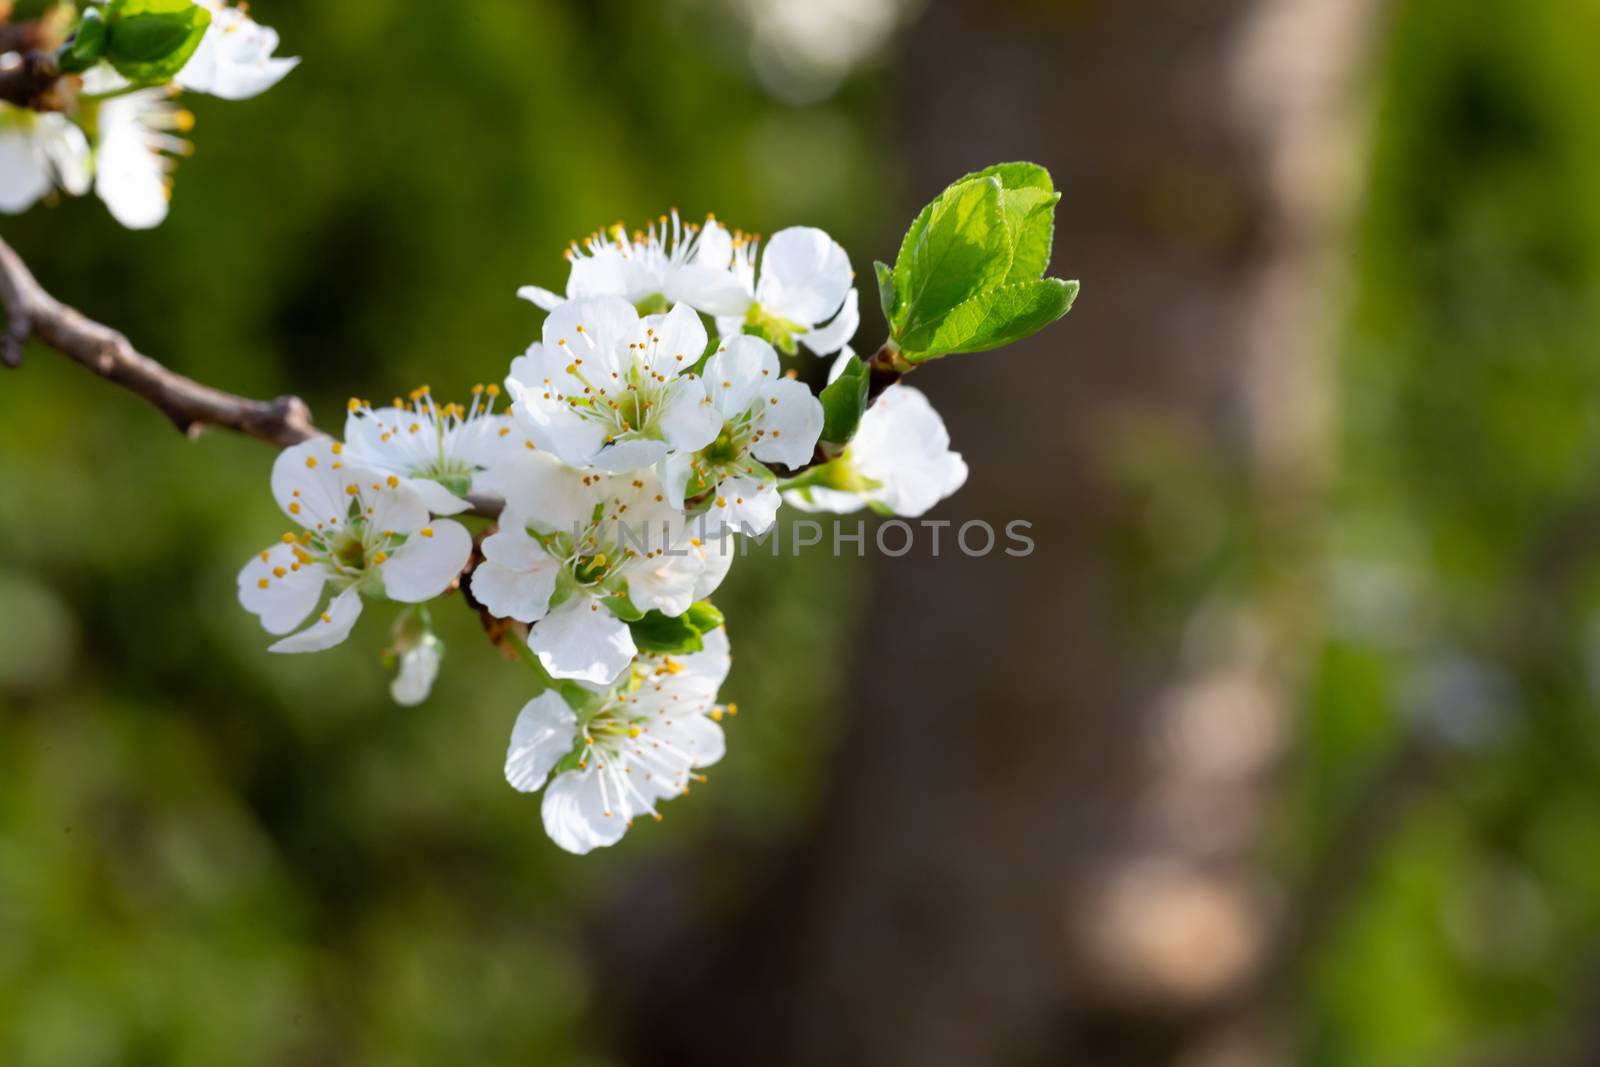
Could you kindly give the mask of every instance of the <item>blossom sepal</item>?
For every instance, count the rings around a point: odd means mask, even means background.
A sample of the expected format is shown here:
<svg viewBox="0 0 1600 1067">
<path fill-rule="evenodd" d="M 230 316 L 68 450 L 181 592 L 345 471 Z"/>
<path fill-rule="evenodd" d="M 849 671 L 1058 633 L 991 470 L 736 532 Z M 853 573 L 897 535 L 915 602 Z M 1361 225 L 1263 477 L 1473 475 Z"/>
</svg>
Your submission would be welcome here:
<svg viewBox="0 0 1600 1067">
<path fill-rule="evenodd" d="M 658 611 L 649 611 L 629 623 L 635 644 L 641 653 L 657 655 L 682 655 L 701 651 L 704 646 L 704 636 L 725 624 L 722 612 L 709 602 L 701 601 L 693 604 L 680 615 L 669 617 Z"/>
</svg>

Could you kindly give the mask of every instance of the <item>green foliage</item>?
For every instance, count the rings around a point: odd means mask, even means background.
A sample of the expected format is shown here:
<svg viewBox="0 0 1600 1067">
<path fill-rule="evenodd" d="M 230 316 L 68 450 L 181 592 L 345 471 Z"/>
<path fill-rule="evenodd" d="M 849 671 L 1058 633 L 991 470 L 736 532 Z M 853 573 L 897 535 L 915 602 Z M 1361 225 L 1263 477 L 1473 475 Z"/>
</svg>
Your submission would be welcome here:
<svg viewBox="0 0 1600 1067">
<path fill-rule="evenodd" d="M 838 378 L 823 389 L 820 395 L 825 421 L 820 437 L 821 441 L 843 444 L 848 442 L 855 434 L 866 406 L 870 375 L 867 363 L 859 359 L 853 359 L 846 366 Z"/>
<path fill-rule="evenodd" d="M 107 25 L 99 8 L 91 7 L 84 11 L 71 41 L 60 59 L 60 65 L 63 71 L 73 73 L 86 71 L 102 59 L 107 46 Z"/>
<path fill-rule="evenodd" d="M 641 618 L 628 622 L 637 647 L 643 652 L 662 655 L 670 654 L 679 655 L 700 651 L 703 647 L 703 635 L 724 624 L 722 613 L 707 601 L 695 603 L 679 616 L 670 617 L 653 610 L 645 613 Z"/>
<path fill-rule="evenodd" d="M 120 74 L 137 83 L 150 84 L 168 81 L 179 72 L 198 47 L 211 21 L 210 12 L 188 0 L 113 0 L 107 5 L 103 55 Z"/>
<path fill-rule="evenodd" d="M 913 365 L 946 355 L 990 350 L 1026 338 L 1067 313 L 1076 297 L 1079 283 L 1043 278 L 1051 253 L 1055 207 L 1059 199 L 1046 169 L 1029 163 L 999 164 L 957 180 L 919 213 L 904 238 L 894 267 L 875 263 L 881 303 L 890 327 L 891 341 L 906 363 Z"/>
</svg>

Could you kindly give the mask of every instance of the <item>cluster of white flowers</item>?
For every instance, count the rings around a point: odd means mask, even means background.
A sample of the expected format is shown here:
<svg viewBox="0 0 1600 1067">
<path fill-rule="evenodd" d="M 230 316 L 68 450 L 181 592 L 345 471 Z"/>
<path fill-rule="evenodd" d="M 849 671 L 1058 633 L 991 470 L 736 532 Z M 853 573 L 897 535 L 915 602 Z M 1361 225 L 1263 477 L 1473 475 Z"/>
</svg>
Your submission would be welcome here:
<svg viewBox="0 0 1600 1067">
<path fill-rule="evenodd" d="M 192 151 L 181 135 L 192 129 L 194 117 L 173 98 L 182 89 L 230 100 L 250 99 L 278 83 L 299 61 L 274 56 L 279 36 L 224 0 L 196 0 L 212 16 L 198 47 L 168 86 L 136 88 L 104 62 L 86 71 L 74 116 L 0 104 L 0 212 L 20 213 L 56 190 L 77 196 L 93 189 L 119 223 L 136 230 L 158 226 L 167 215 L 174 161 Z"/>
<path fill-rule="evenodd" d="M 724 752 L 717 695 L 730 661 L 719 614 L 696 608 L 720 586 L 732 563 L 735 535 L 766 533 L 786 496 L 803 507 L 851 510 L 868 505 L 917 515 L 957 488 L 966 475 L 937 415 L 917 391 L 894 385 L 868 413 L 844 456 L 852 491 L 821 487 L 783 488 L 783 479 L 813 464 L 825 420 L 823 405 L 780 355 L 839 353 L 840 367 L 850 358 L 858 311 L 849 259 L 826 233 L 805 227 L 781 231 L 765 247 L 708 219 L 703 226 L 684 226 L 675 213 L 630 238 L 619 227 L 573 248 L 565 298 L 542 288 L 519 293 L 548 311 L 540 339 L 510 363 L 503 387 L 510 406 L 498 411 L 499 385 L 475 386 L 471 405 L 439 404 L 426 385 L 384 407 L 352 399 L 342 441 L 315 439 L 281 452 L 272 471 L 273 496 L 298 528 L 251 560 L 239 575 L 240 600 L 278 640 L 274 652 L 327 649 L 349 636 L 366 597 L 419 605 L 462 583 L 474 606 L 513 632 L 542 689 L 523 709 L 513 732 L 505 773 L 520 791 L 543 789 L 544 826 L 559 846 L 580 853 L 618 840 L 633 819 L 682 791 Z M 401 704 L 425 700 L 441 661 L 439 641 L 408 610 L 393 693 Z M 702 621 L 674 651 L 665 652 L 649 627 L 677 623 L 680 639 L 690 618 Z M 477 542 L 453 515 L 494 519 Z"/>
</svg>

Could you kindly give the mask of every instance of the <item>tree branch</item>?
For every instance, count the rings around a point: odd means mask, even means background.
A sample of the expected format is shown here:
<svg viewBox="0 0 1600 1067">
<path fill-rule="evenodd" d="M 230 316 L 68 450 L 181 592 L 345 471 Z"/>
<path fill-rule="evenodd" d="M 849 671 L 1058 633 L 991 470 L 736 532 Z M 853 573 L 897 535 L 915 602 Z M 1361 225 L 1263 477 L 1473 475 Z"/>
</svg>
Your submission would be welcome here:
<svg viewBox="0 0 1600 1067">
<path fill-rule="evenodd" d="M 10 321 L 0 340 L 0 362 L 12 368 L 21 365 L 23 344 L 32 337 L 53 348 L 95 374 L 142 397 L 169 418 L 181 432 L 192 439 L 213 426 L 238 432 L 282 448 L 320 434 L 305 403 L 296 396 L 283 396 L 271 401 L 253 400 L 211 388 L 172 371 L 136 350 L 125 336 L 63 304 L 44 291 L 15 251 L 0 239 L 0 297 Z"/>
<path fill-rule="evenodd" d="M 36 51 L 20 52 L 8 51 L 0 57 L 0 101 L 19 107 L 42 111 L 62 111 L 71 106 L 81 80 L 73 76 L 63 76 L 55 57 L 52 53 Z"/>
</svg>

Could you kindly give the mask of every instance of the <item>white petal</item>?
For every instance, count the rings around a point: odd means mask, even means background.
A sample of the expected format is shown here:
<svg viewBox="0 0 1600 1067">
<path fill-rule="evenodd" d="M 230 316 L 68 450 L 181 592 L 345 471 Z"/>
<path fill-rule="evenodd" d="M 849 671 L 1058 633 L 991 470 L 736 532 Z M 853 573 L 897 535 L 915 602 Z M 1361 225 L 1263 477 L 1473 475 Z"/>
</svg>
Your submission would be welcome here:
<svg viewBox="0 0 1600 1067">
<path fill-rule="evenodd" d="M 590 463 L 595 469 L 612 474 L 619 474 L 639 470 L 653 465 L 662 459 L 673 447 L 669 441 L 642 439 L 634 439 L 616 442 L 603 448 L 596 455 Z"/>
<path fill-rule="evenodd" d="M 841 309 L 853 279 L 848 257 L 844 250 L 822 230 L 809 227 L 793 227 L 777 232 L 768 243 L 762 257 L 756 300 L 770 313 L 807 327 L 829 320 Z"/>
<path fill-rule="evenodd" d="M 319 651 L 336 646 L 347 638 L 362 611 L 362 601 L 356 588 L 351 587 L 335 598 L 322 615 L 307 628 L 281 640 L 269 647 L 269 651 L 281 653 L 301 653 Z"/>
<path fill-rule="evenodd" d="M 802 382 L 785 378 L 770 385 L 765 391 L 766 399 L 752 425 L 765 433 L 751 446 L 751 453 L 763 462 L 783 464 L 792 467 L 800 466 L 811 458 L 823 427 L 824 415 L 821 403 Z"/>
<path fill-rule="evenodd" d="M 610 296 L 626 299 L 630 297 L 630 272 L 628 262 L 617 250 L 608 248 L 590 256 L 579 256 L 574 260 L 569 276 L 567 295 L 569 300 L 576 300 Z"/>
<path fill-rule="evenodd" d="M 489 558 L 475 568 L 471 580 L 472 596 L 493 615 L 500 618 L 511 618 L 526 623 L 536 622 L 547 613 L 550 598 L 555 591 L 561 567 L 556 561 L 547 558 L 529 567 L 517 569 Z"/>
<path fill-rule="evenodd" d="M 535 286 L 522 286 L 516 292 L 517 297 L 532 303 L 546 311 L 550 311 L 564 303 L 565 298 L 547 289 Z"/>
<path fill-rule="evenodd" d="M 602 785 L 602 772 L 592 768 L 586 771 L 570 771 L 557 776 L 545 791 L 541 809 L 544 828 L 552 841 L 566 851 L 581 855 L 600 847 L 616 844 L 628 829 L 628 814 L 608 804 Z"/>
<path fill-rule="evenodd" d="M 949 450 L 949 436 L 941 417 L 919 390 L 902 384 L 888 388 L 863 418 L 860 430 L 846 453 L 863 475 L 882 484 L 866 495 L 904 517 L 918 517 L 960 488 L 967 478 L 967 467 L 959 454 Z"/>
<path fill-rule="evenodd" d="M 701 768 L 717 763 L 726 753 L 725 738 L 722 729 L 712 720 L 702 715 L 690 715 L 677 721 L 673 726 L 684 739 L 684 746 L 692 757 L 692 767 Z"/>
<path fill-rule="evenodd" d="M 571 751 L 577 735 L 577 719 L 571 707 L 555 692 L 548 690 L 526 703 L 515 722 L 505 764 L 505 774 L 509 783 L 520 792 L 532 792 L 540 788 L 561 758 Z"/>
<path fill-rule="evenodd" d="M 755 403 L 765 398 L 773 385 L 782 380 L 779 357 L 775 349 L 764 340 L 750 335 L 740 335 L 726 340 L 706 363 L 702 376 L 713 404 L 725 421 L 745 413 Z"/>
<path fill-rule="evenodd" d="M 315 608 L 320 598 L 328 573 L 320 564 L 301 564 L 290 545 L 280 543 L 253 558 L 240 572 L 237 583 L 240 603 L 247 610 L 259 617 L 264 628 L 271 634 L 278 635 L 290 632 Z"/>
<path fill-rule="evenodd" d="M 748 478 L 737 477 L 724 480 L 718 486 L 710 514 L 725 528 L 758 536 L 767 531 L 774 522 L 783 498 L 773 482 L 760 483 Z"/>
<path fill-rule="evenodd" d="M 826 355 L 844 348 L 853 338 L 858 329 L 860 320 L 858 291 L 852 288 L 848 293 L 843 306 L 831 322 L 799 335 L 798 340 L 816 355 Z"/>
<path fill-rule="evenodd" d="M 678 379 L 668 389 L 658 424 L 672 449 L 693 452 L 709 445 L 722 430 L 723 420 L 706 394 L 705 389 L 699 380 Z"/>
<path fill-rule="evenodd" d="M 808 487 L 803 489 L 786 491 L 782 494 L 786 504 L 808 513 L 822 512 L 844 514 L 856 512 L 866 507 L 869 501 L 866 496 L 856 493 L 816 487 Z"/>
<path fill-rule="evenodd" d="M 525 521 L 546 532 L 572 533 L 574 529 L 586 527 L 590 521 L 597 496 L 590 485 L 584 485 L 585 473 L 564 465 L 548 454 L 536 451 L 523 453 L 501 463 L 484 477 L 484 484 L 505 499 L 508 511 L 519 521 Z"/>
<path fill-rule="evenodd" d="M 677 303 L 667 314 L 648 316 L 641 321 L 646 335 L 641 340 L 646 344 L 645 353 L 648 366 L 662 375 L 671 376 L 699 361 L 708 344 L 708 337 L 698 314 L 687 303 Z"/>
<path fill-rule="evenodd" d="M 318 437 L 284 449 L 275 459 L 271 477 L 271 487 L 275 500 L 290 518 L 306 528 L 341 524 L 349 511 L 350 501 L 346 486 L 360 483 L 357 469 L 347 465 L 334 449 L 337 443 L 330 438 Z"/>
<path fill-rule="evenodd" d="M 664 294 L 670 301 L 681 302 L 711 316 L 744 316 L 753 301 L 738 277 L 725 268 L 715 268 L 698 265 L 689 265 L 672 272 Z"/>
<path fill-rule="evenodd" d="M 429 512 L 435 515 L 454 515 L 471 508 L 471 503 L 458 497 L 438 482 L 431 479 L 421 478 L 406 479 L 406 486 L 420 497 Z"/>
<path fill-rule="evenodd" d="M 471 555 L 472 537 L 465 528 L 453 520 L 439 519 L 410 536 L 380 567 L 386 595 L 393 600 L 404 602 L 421 602 L 443 593 L 461 572 Z"/>
<path fill-rule="evenodd" d="M 628 597 L 635 606 L 644 611 L 656 610 L 667 616 L 679 616 L 693 603 L 698 579 L 705 566 L 704 560 L 684 546 L 682 556 L 664 554 L 653 560 L 640 560 L 627 570 Z"/>
<path fill-rule="evenodd" d="M 13 214 L 25 211 L 51 190 L 52 183 L 47 160 L 39 149 L 30 131 L 17 128 L 0 131 L 0 211 Z"/>
<path fill-rule="evenodd" d="M 439 672 L 442 656 L 442 643 L 433 634 L 424 634 L 418 643 L 401 654 L 398 674 L 391 682 L 390 691 L 392 699 L 400 706 L 409 707 L 418 705 L 425 701 L 429 695 Z"/>
<path fill-rule="evenodd" d="M 529 647 L 537 654 L 542 665 L 552 677 L 577 679 L 598 684 L 609 684 L 628 667 L 637 652 L 629 627 L 596 600 L 582 594 L 573 596 L 532 626 L 528 640 Z"/>
<path fill-rule="evenodd" d="M 231 100 L 248 99 L 272 87 L 299 63 L 299 58 L 272 58 L 278 43 L 277 31 L 256 23 L 238 8 L 218 7 L 213 10 L 213 17 L 199 46 L 173 80 L 178 87 Z"/>
<path fill-rule="evenodd" d="M 168 212 L 168 189 L 166 181 L 166 165 L 151 141 L 151 132 L 144 123 L 144 113 L 166 106 L 162 90 L 142 90 L 104 100 L 98 114 L 99 132 L 95 166 L 95 190 L 117 221 L 131 229 L 149 229 L 163 221 Z"/>
</svg>

